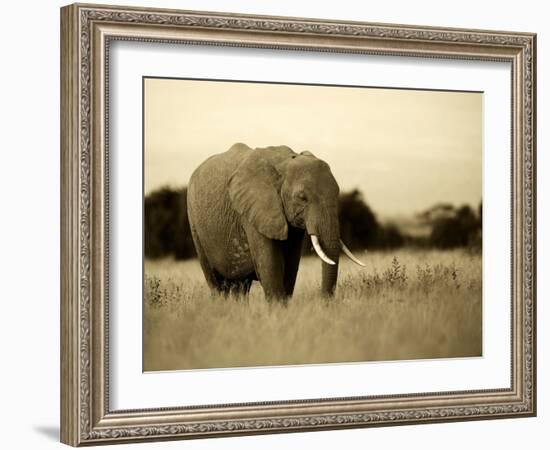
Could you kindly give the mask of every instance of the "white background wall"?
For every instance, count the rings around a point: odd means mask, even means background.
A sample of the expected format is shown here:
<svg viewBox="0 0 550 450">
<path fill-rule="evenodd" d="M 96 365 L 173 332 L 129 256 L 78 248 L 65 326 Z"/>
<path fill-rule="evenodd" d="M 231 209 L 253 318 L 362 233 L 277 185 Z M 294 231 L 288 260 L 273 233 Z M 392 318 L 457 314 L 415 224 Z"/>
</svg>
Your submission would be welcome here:
<svg viewBox="0 0 550 450">
<path fill-rule="evenodd" d="M 41 449 L 58 447 L 59 399 L 59 9 L 64 3 L 57 1 L 8 2 L 2 6 L 1 44 L 2 68 L 0 75 L 1 154 L 0 159 L 1 206 L 0 235 L 0 295 L 3 305 L 0 311 L 1 370 L 0 375 L 0 413 L 3 425 L 0 439 L 2 448 L 22 448 Z M 134 0 L 132 5 L 281 15 L 410 24 L 529 31 L 538 33 L 538 136 L 539 209 L 538 213 L 539 331 L 539 414 L 537 418 L 277 435 L 180 442 L 145 444 L 141 448 L 235 449 L 260 448 L 365 448 L 394 448 L 403 447 L 435 449 L 483 448 L 545 448 L 550 425 L 547 351 L 548 289 L 548 234 L 550 213 L 541 200 L 550 190 L 549 164 L 547 135 L 544 128 L 550 119 L 548 87 L 544 80 L 550 79 L 549 50 L 548 14 L 544 2 L 525 0 L 521 2 L 463 0 L 459 2 L 415 1 L 355 2 L 349 0 L 308 2 L 304 1 L 190 0 L 153 2 Z"/>
</svg>

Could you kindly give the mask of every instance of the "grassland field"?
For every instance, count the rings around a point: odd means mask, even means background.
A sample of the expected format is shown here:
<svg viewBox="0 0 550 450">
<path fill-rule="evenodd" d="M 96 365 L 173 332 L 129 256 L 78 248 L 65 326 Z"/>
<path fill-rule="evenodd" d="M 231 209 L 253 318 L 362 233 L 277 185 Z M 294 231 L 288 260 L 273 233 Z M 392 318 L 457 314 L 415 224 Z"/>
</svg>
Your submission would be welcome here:
<svg viewBox="0 0 550 450">
<path fill-rule="evenodd" d="M 321 263 L 316 257 L 302 257 L 294 295 L 287 306 L 265 300 L 261 286 L 255 281 L 248 297 L 225 297 L 212 294 L 206 284 L 197 260 L 177 261 L 169 259 L 144 261 L 143 333 L 144 371 L 308 364 L 482 356 L 482 274 L 481 255 L 461 250 L 444 251 L 406 250 L 392 252 L 369 252 L 358 256 L 367 264 L 366 269 L 355 265 L 345 258 L 341 258 L 337 291 L 332 299 L 320 297 Z"/>
</svg>

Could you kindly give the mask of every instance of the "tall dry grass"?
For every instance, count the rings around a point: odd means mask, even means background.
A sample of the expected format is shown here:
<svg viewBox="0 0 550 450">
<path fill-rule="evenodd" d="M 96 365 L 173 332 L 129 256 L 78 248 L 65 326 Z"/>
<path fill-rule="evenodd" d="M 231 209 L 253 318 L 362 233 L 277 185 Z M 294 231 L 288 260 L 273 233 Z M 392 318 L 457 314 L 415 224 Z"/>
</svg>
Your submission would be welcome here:
<svg viewBox="0 0 550 450">
<path fill-rule="evenodd" d="M 368 267 L 363 269 L 342 259 L 336 296 L 329 301 L 320 297 L 320 262 L 314 258 L 304 258 L 301 263 L 295 293 L 287 306 L 267 302 L 259 285 L 255 282 L 248 298 L 227 298 L 210 294 L 197 261 L 146 261 L 144 287 L 144 367 L 145 371 L 275 365 L 480 356 L 482 352 L 482 298 L 481 256 L 461 251 L 401 251 L 389 253 L 379 252 L 361 255 Z"/>
</svg>

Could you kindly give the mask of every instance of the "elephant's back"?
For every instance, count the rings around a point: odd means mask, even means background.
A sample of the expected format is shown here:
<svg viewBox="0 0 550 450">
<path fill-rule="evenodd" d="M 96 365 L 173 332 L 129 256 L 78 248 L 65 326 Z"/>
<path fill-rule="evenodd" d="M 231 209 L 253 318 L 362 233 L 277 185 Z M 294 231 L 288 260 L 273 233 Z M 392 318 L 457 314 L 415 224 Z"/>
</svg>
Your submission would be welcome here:
<svg viewBox="0 0 550 450">
<path fill-rule="evenodd" d="M 233 239 L 238 237 L 241 232 L 238 218 L 230 203 L 228 191 L 228 182 L 239 165 L 252 149 L 243 144 L 236 144 L 227 151 L 213 156 L 204 161 L 193 173 L 189 181 L 187 202 L 189 221 L 194 238 L 199 242 L 205 254 L 218 271 L 224 273 L 223 262 Z"/>
<path fill-rule="evenodd" d="M 227 184 L 230 178 L 239 165 L 251 150 L 247 145 L 238 143 L 233 145 L 229 150 L 222 153 L 211 156 L 198 166 L 192 174 L 189 183 L 188 197 L 192 202 L 196 200 L 197 206 L 201 202 L 214 202 L 227 196 Z"/>
</svg>

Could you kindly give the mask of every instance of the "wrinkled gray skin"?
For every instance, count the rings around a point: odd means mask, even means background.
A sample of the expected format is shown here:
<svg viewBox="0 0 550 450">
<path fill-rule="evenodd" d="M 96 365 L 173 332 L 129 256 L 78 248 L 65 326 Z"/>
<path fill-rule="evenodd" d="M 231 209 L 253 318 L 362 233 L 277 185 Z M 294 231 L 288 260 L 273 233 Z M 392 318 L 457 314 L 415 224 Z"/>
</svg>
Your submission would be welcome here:
<svg viewBox="0 0 550 450">
<path fill-rule="evenodd" d="M 187 193 L 188 215 L 193 239 L 203 272 L 210 287 L 222 292 L 248 293 L 253 280 L 259 280 L 268 299 L 286 299 L 293 294 L 305 233 L 318 236 L 323 250 L 336 264 L 332 265 L 322 262 L 322 293 L 332 296 L 336 286 L 340 245 L 338 214 L 338 202 L 339 188 L 327 164 L 308 152 L 296 153 L 286 146 L 252 149 L 241 143 L 232 146 L 228 151 L 211 157 L 201 164 L 191 176 Z"/>
</svg>

